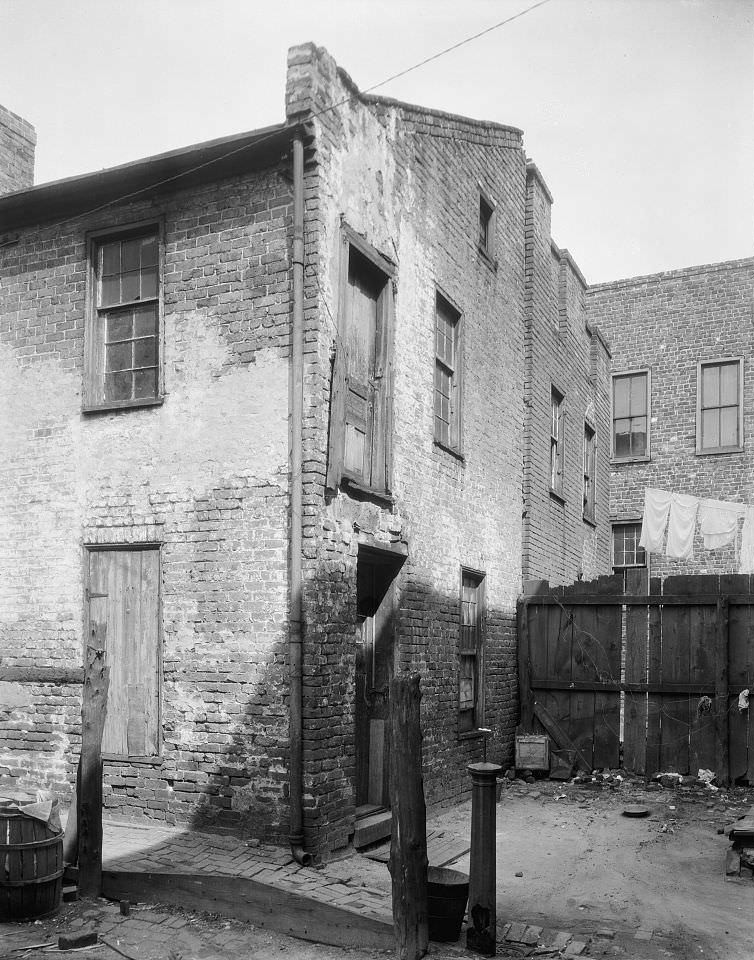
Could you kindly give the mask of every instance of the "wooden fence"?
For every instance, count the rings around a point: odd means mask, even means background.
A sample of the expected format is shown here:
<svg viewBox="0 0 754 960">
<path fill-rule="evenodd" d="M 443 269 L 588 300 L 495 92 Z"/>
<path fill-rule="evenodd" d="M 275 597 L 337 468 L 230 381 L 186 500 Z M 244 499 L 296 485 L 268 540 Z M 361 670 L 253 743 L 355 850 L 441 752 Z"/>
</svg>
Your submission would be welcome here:
<svg viewBox="0 0 754 960">
<path fill-rule="evenodd" d="M 545 582 L 530 583 L 518 609 L 521 729 L 526 732 L 548 732 L 558 747 L 570 748 L 582 768 L 625 768 L 648 776 L 660 771 L 696 774 L 700 768 L 714 771 L 721 782 L 754 783 L 754 730 L 750 718 L 754 703 L 754 576 L 679 576 L 649 581 L 649 594 L 638 578 L 630 579 L 626 589 L 618 576 L 551 589 Z M 739 693 L 752 688 L 752 708 L 739 710 Z"/>
</svg>

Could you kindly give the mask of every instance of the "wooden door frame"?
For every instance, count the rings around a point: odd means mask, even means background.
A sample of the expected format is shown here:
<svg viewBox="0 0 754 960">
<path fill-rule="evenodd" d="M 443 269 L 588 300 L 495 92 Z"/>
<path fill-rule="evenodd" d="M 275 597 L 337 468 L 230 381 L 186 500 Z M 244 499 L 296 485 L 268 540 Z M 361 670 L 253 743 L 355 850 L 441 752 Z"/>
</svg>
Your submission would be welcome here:
<svg viewBox="0 0 754 960">
<path fill-rule="evenodd" d="M 103 759 L 130 762 L 144 761 L 161 762 L 163 755 L 163 737 L 162 716 L 163 694 L 163 628 L 162 605 L 162 555 L 163 541 L 142 541 L 134 543 L 120 541 L 112 543 L 100 543 L 84 542 L 82 552 L 83 586 L 83 636 L 82 665 L 85 664 L 86 650 L 91 629 L 90 608 L 90 557 L 92 553 L 103 552 L 141 552 L 149 550 L 158 552 L 157 602 L 157 753 L 143 757 L 137 755 L 103 754 Z"/>
</svg>

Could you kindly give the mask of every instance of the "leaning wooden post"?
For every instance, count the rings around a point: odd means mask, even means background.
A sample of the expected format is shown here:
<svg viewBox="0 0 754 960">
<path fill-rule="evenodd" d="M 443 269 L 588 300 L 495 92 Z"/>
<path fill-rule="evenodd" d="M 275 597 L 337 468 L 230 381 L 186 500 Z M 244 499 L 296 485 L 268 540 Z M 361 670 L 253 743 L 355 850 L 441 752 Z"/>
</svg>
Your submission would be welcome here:
<svg viewBox="0 0 754 960">
<path fill-rule="evenodd" d="M 420 960 L 428 951 L 428 922 L 426 816 L 422 771 L 422 738 L 420 722 L 420 695 L 419 674 L 402 674 L 393 678 L 390 685 L 390 792 L 392 811 L 392 834 L 389 866 L 392 880 L 392 898 L 396 956 L 401 960 Z"/>
<path fill-rule="evenodd" d="M 472 815 L 468 911 L 467 948 L 481 954 L 494 957 L 496 951 L 496 783 L 502 767 L 494 763 L 482 762 L 468 765 L 472 780 Z"/>
<path fill-rule="evenodd" d="M 102 879 L 102 767 L 101 746 L 106 714 L 109 679 L 109 669 L 105 664 L 105 638 L 106 624 L 95 624 L 92 633 L 95 646 L 87 646 L 82 701 L 82 736 L 80 766 L 80 782 L 78 796 L 78 839 L 79 897 L 97 897 L 101 895 Z"/>
</svg>

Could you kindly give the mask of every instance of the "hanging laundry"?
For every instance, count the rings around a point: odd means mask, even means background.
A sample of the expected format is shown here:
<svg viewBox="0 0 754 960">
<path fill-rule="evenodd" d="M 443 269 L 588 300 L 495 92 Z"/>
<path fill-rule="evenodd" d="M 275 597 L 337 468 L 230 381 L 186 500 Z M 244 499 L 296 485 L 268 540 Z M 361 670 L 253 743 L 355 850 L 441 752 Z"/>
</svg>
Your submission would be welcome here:
<svg viewBox="0 0 754 960">
<path fill-rule="evenodd" d="M 673 494 L 659 489 L 651 488 L 645 488 L 644 510 L 641 535 L 639 543 L 647 552 L 657 553 L 661 552 Z"/>
<path fill-rule="evenodd" d="M 681 494 L 671 494 L 671 499 L 665 555 L 668 557 L 682 559 L 693 559 L 693 544 L 699 500 L 695 497 Z"/>
<path fill-rule="evenodd" d="M 754 573 L 754 508 L 746 506 L 742 531 L 740 555 L 739 572 L 743 574 L 750 574 Z"/>
<path fill-rule="evenodd" d="M 712 551 L 735 541 L 737 535 L 739 519 L 744 516 L 745 509 L 744 505 L 718 500 L 704 499 L 699 502 L 698 518 L 700 529 L 704 539 L 704 547 Z"/>
</svg>

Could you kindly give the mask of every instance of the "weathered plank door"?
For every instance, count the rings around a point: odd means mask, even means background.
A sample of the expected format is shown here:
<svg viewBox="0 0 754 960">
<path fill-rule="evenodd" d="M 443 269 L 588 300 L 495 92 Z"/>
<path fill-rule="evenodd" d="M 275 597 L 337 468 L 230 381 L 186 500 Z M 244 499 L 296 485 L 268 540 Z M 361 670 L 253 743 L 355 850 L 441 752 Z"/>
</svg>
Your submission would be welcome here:
<svg viewBox="0 0 754 960">
<path fill-rule="evenodd" d="M 89 578 L 88 595 L 90 628 L 98 623 L 106 623 L 106 660 L 110 673 L 107 713 L 102 744 L 102 753 L 123 756 L 150 756 L 159 753 L 159 684 L 160 662 L 159 627 L 159 549 L 89 549 L 88 554 Z"/>
</svg>

